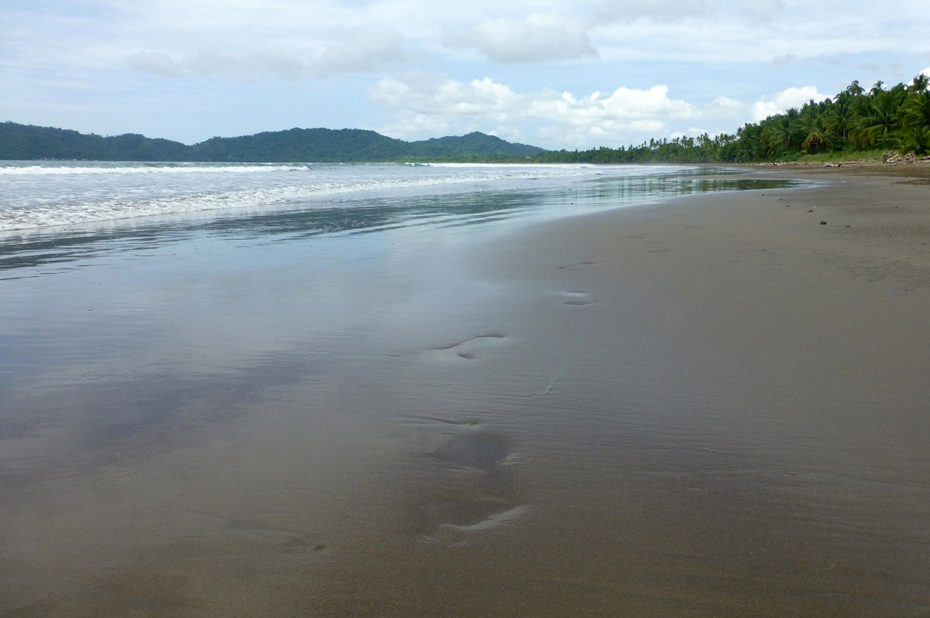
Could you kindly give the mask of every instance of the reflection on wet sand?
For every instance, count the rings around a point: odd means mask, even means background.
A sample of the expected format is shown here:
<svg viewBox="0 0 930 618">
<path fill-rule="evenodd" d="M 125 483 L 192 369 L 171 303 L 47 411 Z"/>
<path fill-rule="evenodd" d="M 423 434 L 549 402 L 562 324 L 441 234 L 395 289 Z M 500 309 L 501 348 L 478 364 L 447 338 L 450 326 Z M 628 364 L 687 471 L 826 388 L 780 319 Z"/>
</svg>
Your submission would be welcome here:
<svg viewBox="0 0 930 618">
<path fill-rule="evenodd" d="M 4 366 L 1 406 L 0 597 L 6 615 L 381 615 L 638 615 L 647 616 L 922 615 L 930 611 L 930 467 L 927 459 L 930 333 L 924 316 L 930 293 L 930 254 L 917 242 L 905 248 L 876 234 L 845 237 L 845 217 L 859 230 L 877 215 L 856 213 L 857 204 L 905 201 L 914 188 L 860 179 L 845 186 L 791 192 L 794 208 L 786 209 L 777 191 L 696 200 L 543 224 L 489 243 L 458 237 L 447 247 L 413 235 L 342 237 L 343 261 L 319 245 L 203 245 L 162 261 L 120 264 L 120 301 L 99 302 L 106 266 L 60 274 L 55 318 L 30 308 L 50 329 L 40 338 L 2 341 L 40 362 Z M 24 328 L 29 284 L 19 280 L 4 309 L 10 338 Z M 806 211 L 813 202 L 835 225 L 821 227 Z"/>
</svg>

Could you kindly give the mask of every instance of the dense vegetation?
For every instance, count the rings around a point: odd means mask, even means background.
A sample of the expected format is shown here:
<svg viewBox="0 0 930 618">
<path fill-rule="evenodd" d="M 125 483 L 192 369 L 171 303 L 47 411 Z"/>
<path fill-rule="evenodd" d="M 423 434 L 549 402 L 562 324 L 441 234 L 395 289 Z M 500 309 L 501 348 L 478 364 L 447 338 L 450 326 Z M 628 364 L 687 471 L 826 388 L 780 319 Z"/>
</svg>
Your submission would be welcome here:
<svg viewBox="0 0 930 618">
<path fill-rule="evenodd" d="M 856 81 L 832 98 L 820 102 L 810 101 L 801 107 L 743 126 L 734 134 L 651 140 L 638 146 L 571 151 L 547 151 L 476 132 L 463 136 L 407 142 L 364 130 L 296 129 L 230 138 L 215 137 L 192 146 L 131 134 L 109 137 L 82 134 L 68 130 L 23 125 L 10 122 L 0 123 L 0 159 L 76 159 L 97 160 L 283 162 L 316 161 L 404 161 L 415 160 L 634 163 L 715 163 L 793 160 L 805 156 L 856 158 L 887 150 L 924 155 L 930 152 L 930 77 L 919 74 L 909 86 L 901 83 L 887 90 L 880 81 L 867 92 Z"/>
<path fill-rule="evenodd" d="M 50 158 L 59 159 L 114 160 L 136 160 L 140 161 L 177 160 L 188 149 L 184 144 L 162 139 L 152 139 L 136 134 L 128 134 L 112 137 L 82 134 L 72 130 L 22 125 L 10 122 L 0 123 L 0 160 L 26 160 Z"/>
<path fill-rule="evenodd" d="M 414 142 L 407 142 L 364 130 L 299 129 L 228 138 L 216 137 L 191 146 L 163 139 L 152 139 L 133 134 L 110 137 L 82 134 L 75 131 L 2 122 L 0 126 L 0 160 L 73 159 L 113 161 L 219 161 L 242 162 L 302 162 L 386 161 L 418 159 L 489 160 L 521 160 L 545 151 L 537 147 L 510 143 L 496 137 L 479 133 Z"/>
<path fill-rule="evenodd" d="M 930 93 L 927 75 L 918 75 L 910 85 L 899 84 L 887 90 L 881 81 L 867 92 L 856 81 L 834 97 L 820 102 L 810 101 L 800 108 L 771 116 L 758 123 L 746 124 L 734 134 L 722 134 L 712 138 L 706 134 L 696 138 L 686 137 L 669 140 L 651 140 L 636 147 L 601 148 L 584 151 L 553 151 L 537 156 L 536 160 L 550 162 L 589 162 L 612 163 L 664 162 L 681 163 L 747 162 L 793 160 L 806 155 L 853 157 L 872 151 L 896 150 L 903 153 L 927 154 L 930 150 Z"/>
</svg>

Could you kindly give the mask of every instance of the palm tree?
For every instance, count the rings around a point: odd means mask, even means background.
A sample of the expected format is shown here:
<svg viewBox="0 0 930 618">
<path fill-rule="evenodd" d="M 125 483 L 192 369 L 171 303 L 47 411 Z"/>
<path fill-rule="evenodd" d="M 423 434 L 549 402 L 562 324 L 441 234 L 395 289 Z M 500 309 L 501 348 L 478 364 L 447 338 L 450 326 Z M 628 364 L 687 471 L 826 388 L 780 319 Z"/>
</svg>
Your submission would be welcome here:
<svg viewBox="0 0 930 618">
<path fill-rule="evenodd" d="M 829 116 L 822 114 L 812 117 L 809 127 L 807 135 L 801 145 L 801 149 L 808 154 L 817 154 L 829 150 L 831 145 L 829 135 Z"/>
<path fill-rule="evenodd" d="M 914 77 L 912 84 L 909 89 L 910 92 L 922 93 L 926 92 L 930 83 L 930 76 L 922 73 Z"/>
<path fill-rule="evenodd" d="M 928 83 L 930 83 L 930 78 L 921 74 L 914 78 L 914 83 L 907 91 L 907 97 L 901 105 L 901 122 L 904 127 L 916 127 L 930 125 L 930 91 L 928 91 Z"/>
<path fill-rule="evenodd" d="M 856 146 L 862 148 L 872 145 L 877 145 L 881 148 L 885 148 L 888 144 L 888 138 L 899 125 L 898 114 L 904 86 L 887 91 L 879 89 L 880 81 L 873 90 L 866 102 L 860 108 L 861 114 L 856 124 L 854 133 L 850 136 L 857 142 Z"/>
<path fill-rule="evenodd" d="M 853 97 L 846 92 L 839 93 L 835 100 L 826 106 L 823 116 L 824 128 L 831 142 L 842 147 L 848 142 L 849 132 L 849 123 L 852 116 L 852 106 Z"/>
<path fill-rule="evenodd" d="M 902 130 L 898 144 L 902 151 L 907 152 L 912 151 L 919 155 L 927 153 L 930 148 L 930 92 L 927 87 L 930 83 L 930 77 L 920 74 L 914 78 L 913 82 L 907 89 L 906 97 L 900 105 L 899 114 L 900 123 Z"/>
<path fill-rule="evenodd" d="M 785 113 L 772 116 L 761 122 L 762 130 L 761 136 L 765 153 L 764 158 L 770 159 L 779 157 L 794 149 L 800 143 L 801 139 L 796 139 L 796 135 L 801 129 L 801 125 L 798 110 L 792 108 Z"/>
<path fill-rule="evenodd" d="M 930 152 L 930 126 L 924 125 L 904 129 L 898 141 L 899 148 L 903 152 L 913 152 L 918 155 L 923 155 Z"/>
<path fill-rule="evenodd" d="M 847 94 L 852 97 L 858 97 L 864 93 L 864 89 L 859 84 L 858 80 L 855 80 L 843 91 Z"/>
</svg>

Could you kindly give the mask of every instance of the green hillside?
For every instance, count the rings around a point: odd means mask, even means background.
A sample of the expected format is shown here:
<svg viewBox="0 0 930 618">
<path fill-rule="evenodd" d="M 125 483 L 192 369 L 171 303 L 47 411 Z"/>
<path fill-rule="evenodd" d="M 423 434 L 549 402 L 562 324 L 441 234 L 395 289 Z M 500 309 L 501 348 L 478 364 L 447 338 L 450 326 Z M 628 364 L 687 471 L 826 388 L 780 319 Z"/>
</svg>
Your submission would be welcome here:
<svg viewBox="0 0 930 618">
<path fill-rule="evenodd" d="M 530 157 L 546 152 L 542 149 L 534 146 L 511 143 L 495 136 L 488 135 L 478 132 L 473 132 L 466 135 L 437 138 L 409 143 L 410 151 L 408 156 L 434 158 L 455 157 L 470 153 L 502 157 Z"/>
<path fill-rule="evenodd" d="M 349 129 L 336 130 L 326 129 L 301 129 L 296 128 L 286 131 L 261 133 L 247 136 L 228 138 L 215 137 L 191 147 L 185 157 L 190 161 L 248 161 L 252 162 L 269 161 L 363 161 L 390 160 L 405 154 L 408 144 L 400 140 L 389 138 L 372 131 Z"/>
<path fill-rule="evenodd" d="M 22 125 L 4 121 L 0 126 L 0 159 L 8 160 L 63 159 L 112 160 L 160 161 L 181 159 L 189 149 L 186 145 L 168 140 L 147 138 L 141 135 L 129 134 L 111 137 L 104 137 L 93 134 L 82 134 L 72 130 Z"/>
<path fill-rule="evenodd" d="M 153 139 L 134 134 L 107 137 L 83 134 L 76 131 L 3 122 L 0 126 L 0 160 L 73 159 L 115 161 L 282 162 L 344 162 L 387 161 L 417 159 L 486 160 L 507 160 L 520 159 L 546 152 L 540 148 L 507 142 L 499 138 L 476 132 L 461 137 L 447 137 L 416 142 L 408 142 L 384 136 L 373 131 L 353 129 L 294 129 L 236 137 L 215 137 L 192 146 L 162 139 Z"/>
</svg>

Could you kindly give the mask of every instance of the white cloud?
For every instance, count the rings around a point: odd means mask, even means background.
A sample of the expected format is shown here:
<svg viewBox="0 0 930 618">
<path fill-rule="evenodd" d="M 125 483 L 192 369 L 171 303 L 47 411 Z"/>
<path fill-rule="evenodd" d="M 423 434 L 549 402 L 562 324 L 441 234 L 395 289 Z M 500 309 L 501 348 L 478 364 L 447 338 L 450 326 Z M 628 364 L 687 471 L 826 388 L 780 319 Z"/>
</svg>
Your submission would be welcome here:
<svg viewBox="0 0 930 618">
<path fill-rule="evenodd" d="M 810 3 L 805 0 L 630 0 L 579 0 L 569 3 L 546 0 L 475 0 L 452 7 L 422 0 L 380 0 L 376 2 L 256 0 L 97 0 L 78 9 L 51 12 L 40 3 L 0 8 L 0 41 L 7 41 L 7 55 L 37 64 L 62 62 L 70 66 L 129 66 L 159 75 L 192 70 L 185 62 L 204 50 L 219 50 L 244 68 L 226 67 L 222 73 L 232 78 L 263 71 L 306 78 L 367 71 L 404 62 L 414 55 L 437 66 L 445 60 L 474 61 L 475 57 L 461 57 L 464 49 L 496 62 L 513 63 L 573 60 L 591 62 L 640 59 L 688 62 L 711 61 L 729 65 L 786 60 L 785 50 L 790 50 L 795 62 L 829 54 L 840 55 L 899 50 L 901 40 L 926 39 L 925 0 L 899 0 L 893 15 L 875 15 L 864 21 L 853 0 L 840 13 L 829 3 Z"/>
<path fill-rule="evenodd" d="M 599 123 L 633 122 L 638 121 L 642 123 L 664 117 L 680 118 L 694 116 L 694 107 L 682 100 L 669 99 L 667 85 L 657 85 L 647 90 L 633 89 L 621 87 L 606 97 L 597 91 L 578 100 L 570 93 L 562 93 L 558 95 L 553 91 L 544 91 L 536 95 L 530 95 L 528 113 L 541 118 L 573 125 Z"/>
<path fill-rule="evenodd" d="M 369 92 L 371 99 L 383 106 L 393 117 L 393 122 L 383 131 L 394 136 L 408 138 L 424 137 L 437 130 L 462 132 L 492 125 L 504 139 L 516 139 L 516 134 L 533 136 L 537 139 L 555 140 L 558 145 L 586 145 L 599 138 L 612 143 L 666 131 L 668 121 L 695 117 L 700 111 L 687 101 L 669 97 L 667 85 L 659 85 L 646 89 L 617 88 L 607 96 L 598 91 L 582 97 L 549 89 L 525 93 L 515 91 L 509 86 L 487 78 L 466 83 L 447 78 L 420 75 L 401 78 L 384 78 Z"/>
<path fill-rule="evenodd" d="M 127 55 L 125 58 L 126 65 L 135 70 L 165 77 L 176 77 L 184 75 L 185 71 L 183 64 L 174 58 L 164 53 L 152 51 L 137 51 Z"/>
<path fill-rule="evenodd" d="M 785 0 L 746 0 L 736 3 L 725 0 L 630 0 L 620 3 L 607 0 L 595 11 L 601 18 L 616 22 L 628 22 L 644 19 L 656 23 L 669 23 L 695 19 L 713 21 L 724 19 L 748 19 L 754 21 L 768 22 L 786 12 Z"/>
<path fill-rule="evenodd" d="M 486 78 L 465 83 L 446 78 L 424 75 L 415 75 L 400 79 L 387 77 L 380 80 L 370 93 L 372 99 L 402 117 L 475 117 L 498 119 L 509 114 L 524 105 L 525 97 L 514 93 L 509 87 Z"/>
<path fill-rule="evenodd" d="M 475 49 L 494 61 L 506 63 L 566 60 L 597 56 L 597 52 L 589 40 L 588 27 L 584 22 L 565 16 L 538 13 L 518 18 L 499 18 L 487 20 L 446 39 L 451 46 Z"/>
<path fill-rule="evenodd" d="M 335 74 L 372 72 L 409 56 L 400 37 L 388 30 L 375 33 L 370 32 L 354 36 L 346 36 L 343 41 L 316 41 L 293 54 L 272 51 L 244 53 L 234 53 L 213 47 L 199 49 L 190 54 L 177 56 L 150 50 L 133 52 L 125 56 L 125 64 L 132 69 L 168 77 L 177 77 L 187 75 L 219 77 L 252 81 L 268 76 L 275 76 L 290 81 Z"/>
<path fill-rule="evenodd" d="M 785 49 L 804 57 L 821 54 L 825 48 L 837 53 L 868 51 L 899 43 L 901 35 L 915 41 L 925 32 L 925 0 L 898 0 L 895 13 L 871 15 L 869 20 L 861 19 L 862 3 L 850 0 L 839 13 L 833 3 L 811 3 L 804 0 L 647 0 L 579 0 L 569 3 L 546 0 L 474 0 L 451 7 L 424 0 L 381 0 L 377 2 L 255 0 L 97 0 L 70 11 L 65 7 L 52 12 L 37 2 L 34 9 L 11 7 L 0 12 L 9 26 L 0 26 L 3 41 L 45 43 L 62 39 L 76 49 L 104 42 L 175 55 L 193 53 L 189 46 L 222 48 L 233 40 L 240 54 L 274 50 L 295 57 L 308 40 L 318 40 L 341 28 L 358 43 L 366 42 L 366 34 L 381 28 L 395 31 L 410 46 L 440 50 L 444 41 L 467 43 L 491 57 L 503 61 L 592 57 L 598 39 L 615 46 L 639 48 L 653 55 L 671 55 L 687 61 L 700 47 L 726 48 L 732 61 L 741 62 L 761 49 L 772 58 L 785 55 Z M 667 44 L 682 23 L 688 23 L 692 38 L 678 38 L 675 45 Z M 614 23 L 638 26 L 618 30 L 616 38 L 608 28 Z M 42 52 L 44 45 L 31 45 L 30 53 Z M 652 21 L 653 28 L 642 27 L 642 20 Z M 744 46 L 743 41 L 754 41 L 756 46 Z"/>
<path fill-rule="evenodd" d="M 599 18 L 617 22 L 632 21 L 639 19 L 646 19 L 656 22 L 667 22 L 676 21 L 686 18 L 698 17 L 706 15 L 709 9 L 708 0 L 630 0 L 622 3 L 612 2 L 608 0 L 597 11 Z"/>
<path fill-rule="evenodd" d="M 746 105 L 740 101 L 724 96 L 718 96 L 710 103 L 704 107 L 705 114 L 712 116 L 730 116 L 741 113 L 745 110 Z"/>
<path fill-rule="evenodd" d="M 804 86 L 802 87 L 790 87 L 768 98 L 762 99 L 754 103 L 752 107 L 752 120 L 757 122 L 776 114 L 782 113 L 792 108 L 799 108 L 811 100 L 818 102 L 831 97 L 817 91 L 816 86 Z"/>
<path fill-rule="evenodd" d="M 819 101 L 828 98 L 813 86 L 791 87 L 752 103 L 747 103 L 722 95 L 706 103 L 698 104 L 670 96 L 668 86 L 662 84 L 643 89 L 620 87 L 608 93 L 597 91 L 584 95 L 550 89 L 523 92 L 489 78 L 464 82 L 437 75 L 408 75 L 381 79 L 369 93 L 370 98 L 384 109 L 392 120 L 380 129 L 388 135 L 410 139 L 493 128 L 504 139 L 525 141 L 550 148 L 584 148 L 633 144 L 652 137 L 698 136 L 704 133 L 732 132 L 744 122 L 760 120 L 793 107 L 799 107 L 811 100 Z"/>
<path fill-rule="evenodd" d="M 768 22 L 774 19 L 780 15 L 787 17 L 790 15 L 784 0 L 742 0 L 735 5 L 736 10 L 755 20 L 764 22 Z"/>
</svg>

